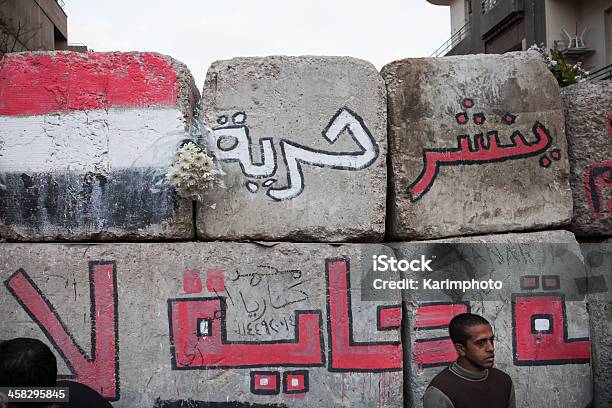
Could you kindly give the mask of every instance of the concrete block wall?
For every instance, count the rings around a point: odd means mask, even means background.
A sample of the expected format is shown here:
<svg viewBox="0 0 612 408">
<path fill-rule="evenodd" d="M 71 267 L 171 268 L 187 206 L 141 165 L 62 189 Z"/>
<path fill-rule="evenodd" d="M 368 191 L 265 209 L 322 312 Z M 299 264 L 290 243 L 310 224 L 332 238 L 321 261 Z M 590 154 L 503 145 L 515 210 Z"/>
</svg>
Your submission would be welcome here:
<svg viewBox="0 0 612 408">
<path fill-rule="evenodd" d="M 480 314 L 489 320 L 494 328 L 496 348 L 495 366 L 510 375 L 514 383 L 517 406 L 587 407 L 592 399 L 591 339 L 586 297 L 577 291 L 575 283 L 586 280 L 581 250 L 572 232 L 557 230 L 528 233 L 514 233 L 425 241 L 420 245 L 402 244 L 399 255 L 404 259 L 410 259 L 425 250 L 424 242 L 436 253 L 444 252 L 452 267 L 429 273 L 428 277 L 442 280 L 448 277 L 463 280 L 496 280 L 503 283 L 502 290 L 480 291 L 447 291 L 432 302 L 425 293 L 418 303 L 405 298 L 408 312 L 404 320 L 405 337 L 410 339 L 409 356 L 413 364 L 406 364 L 410 371 L 405 382 L 410 384 L 410 406 L 422 407 L 422 397 L 429 382 L 447 364 L 447 360 L 435 359 L 445 352 L 454 359 L 456 354 L 448 339 L 445 347 L 440 344 L 440 339 L 448 336 L 448 329 L 429 322 L 426 316 L 446 309 L 449 316 L 466 311 Z M 410 273 L 409 277 L 419 281 L 422 274 Z M 547 325 L 546 330 L 538 329 L 537 324 Z M 554 394 L 539 391 L 553 388 Z"/>
<path fill-rule="evenodd" d="M 580 84 L 560 91 L 544 65 L 528 53 L 395 61 L 378 73 L 370 63 L 346 57 L 289 57 L 237 58 L 212 64 L 200 99 L 188 69 L 172 58 L 150 53 L 29 53 L 10 55 L 0 62 L 0 237 L 17 243 L 0 243 L 1 312 L 3 337 L 28 336 L 45 340 L 57 353 L 61 374 L 95 387 L 117 407 L 240 406 L 418 406 L 428 381 L 456 356 L 444 328 L 453 315 L 468 309 L 492 320 L 498 337 L 496 363 L 516 380 L 517 406 L 602 407 L 610 403 L 610 273 L 609 244 L 598 242 L 610 235 L 610 178 L 604 164 L 612 159 L 609 84 Z M 447 293 L 435 298 L 407 298 L 396 291 L 383 299 L 365 300 L 372 254 L 387 252 L 408 258 L 429 245 L 482 243 L 465 276 L 490 276 L 504 282 L 506 292 L 492 300 Z M 227 188 L 208 194 L 202 204 L 178 199 L 165 179 L 168 163 L 182 140 L 198 135 L 219 159 Z M 533 334 L 533 315 L 550 314 L 549 332 Z M 193 134 L 195 121 L 204 119 L 213 130 L 208 134 Z M 535 244 L 562 243 L 565 251 Z M 558 391 L 556 399 L 548 398 L 551 387 Z M 155 243 L 125 243 L 136 240 L 163 241 Z M 163 242 L 176 240 L 228 242 Z"/>
<path fill-rule="evenodd" d="M 194 236 L 191 201 L 178 199 L 166 181 L 167 167 L 179 143 L 186 138 L 193 118 L 193 107 L 199 96 L 191 74 L 185 66 L 169 57 L 152 53 L 99 53 L 39 52 L 7 55 L 0 63 L 0 171 L 2 182 L 0 193 L 0 235 L 7 239 L 25 241 L 49 241 L 101 239 L 188 239 Z"/>
<path fill-rule="evenodd" d="M 0 305 L 3 337 L 30 336 L 49 342 L 60 357 L 60 374 L 92 386 L 117 406 L 170 407 L 188 399 L 196 400 L 194 407 L 217 401 L 233 406 L 249 403 L 277 406 L 402 406 L 402 350 L 399 333 L 401 322 L 401 295 L 386 302 L 361 302 L 359 294 L 363 270 L 359 245 L 294 244 L 284 243 L 271 247 L 245 243 L 157 243 L 153 244 L 54 245 L 50 244 L 4 244 L 0 257 L 4 285 Z"/>
<path fill-rule="evenodd" d="M 385 83 L 371 63 L 347 57 L 269 57 L 265 58 L 241 58 L 215 62 L 208 71 L 203 93 L 202 105 L 205 121 L 215 126 L 209 144 L 227 172 L 228 189 L 211 194 L 205 204 L 198 206 L 198 237 L 206 240 L 217 239 L 229 240 L 246 239 L 307 241 L 383 241 L 385 226 L 387 164 L 386 130 L 387 122 Z"/>
<path fill-rule="evenodd" d="M 574 212 L 571 228 L 577 235 L 586 236 L 610 235 L 612 228 L 612 165 L 612 81 L 607 81 L 580 83 L 563 89 L 561 93 L 564 100 L 570 154 L 571 172 L 570 178 L 574 204 Z"/>
<path fill-rule="evenodd" d="M 569 168 L 564 130 L 563 107 L 556 81 L 537 56 L 530 53 L 512 53 L 504 55 L 461 56 L 436 59 L 408 59 L 394 62 L 383 67 L 382 74 L 387 84 L 389 101 L 390 183 L 389 234 L 396 239 L 429 239 L 452 236 L 519 230 L 548 228 L 569 223 L 572 212 L 571 193 L 568 181 Z"/>
</svg>

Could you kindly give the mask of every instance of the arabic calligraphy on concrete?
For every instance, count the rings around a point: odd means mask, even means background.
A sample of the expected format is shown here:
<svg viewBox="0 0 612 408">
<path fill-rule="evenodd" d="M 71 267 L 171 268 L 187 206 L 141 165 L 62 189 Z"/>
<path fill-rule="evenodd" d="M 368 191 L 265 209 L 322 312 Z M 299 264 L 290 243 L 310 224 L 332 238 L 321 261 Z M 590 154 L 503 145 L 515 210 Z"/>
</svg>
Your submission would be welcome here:
<svg viewBox="0 0 612 408">
<path fill-rule="evenodd" d="M 278 168 L 278 156 L 273 137 L 260 138 L 258 142 L 259 157 L 256 162 L 251 147 L 252 141 L 246 121 L 247 115 L 243 112 L 237 112 L 230 117 L 223 115 L 217 119 L 219 126 L 213 129 L 211 148 L 218 160 L 225 162 L 238 162 L 242 172 L 248 179 L 244 185 L 250 193 L 257 193 L 261 187 L 267 188 L 266 195 L 271 199 L 278 202 L 293 199 L 303 192 L 306 184 L 302 169 L 302 165 L 307 165 L 336 170 L 358 171 L 367 168 L 378 158 L 379 148 L 362 118 L 347 107 L 343 107 L 334 114 L 329 123 L 322 132 L 322 136 L 331 144 L 336 143 L 343 133 L 347 133 L 358 146 L 358 150 L 349 152 L 333 152 L 315 149 L 284 139 L 278 142 L 281 156 L 287 172 L 285 186 L 277 186 L 282 184 L 276 176 Z"/>
<path fill-rule="evenodd" d="M 497 130 L 482 132 L 473 135 L 463 134 L 456 137 L 458 147 L 440 148 L 427 148 L 423 150 L 423 169 L 417 178 L 408 186 L 407 191 L 412 202 L 416 202 L 429 191 L 435 181 L 442 166 L 470 165 L 501 162 L 532 157 L 545 153 L 550 147 L 553 141 L 547 128 L 541 123 L 536 121 L 532 128 L 534 139 L 530 141 L 518 129 L 512 133 L 509 144 L 502 144 Z M 541 166 L 547 168 L 555 161 L 561 159 L 561 152 L 557 149 L 552 149 L 550 153 L 542 156 L 539 161 Z M 458 124 L 465 125 L 469 123 L 469 115 L 466 111 L 455 114 L 455 118 Z M 481 127 L 486 121 L 485 113 L 473 113 L 473 123 Z M 517 116 L 506 112 L 502 117 L 502 121 L 507 125 L 513 125 Z M 467 109 L 474 107 L 474 101 L 470 98 L 465 98 L 462 102 L 462 106 Z"/>
</svg>

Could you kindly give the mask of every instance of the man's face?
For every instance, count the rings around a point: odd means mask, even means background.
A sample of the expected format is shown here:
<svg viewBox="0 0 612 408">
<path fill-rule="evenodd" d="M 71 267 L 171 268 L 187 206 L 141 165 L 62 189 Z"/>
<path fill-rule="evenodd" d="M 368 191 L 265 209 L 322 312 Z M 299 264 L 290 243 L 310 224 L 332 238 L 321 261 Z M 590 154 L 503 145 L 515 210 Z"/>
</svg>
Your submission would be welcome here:
<svg viewBox="0 0 612 408">
<path fill-rule="evenodd" d="M 469 337 L 465 345 L 457 344 L 456 347 L 459 355 L 465 358 L 475 369 L 487 369 L 492 367 L 494 363 L 494 336 L 491 326 L 486 324 L 470 326 L 466 330 L 466 332 Z"/>
</svg>

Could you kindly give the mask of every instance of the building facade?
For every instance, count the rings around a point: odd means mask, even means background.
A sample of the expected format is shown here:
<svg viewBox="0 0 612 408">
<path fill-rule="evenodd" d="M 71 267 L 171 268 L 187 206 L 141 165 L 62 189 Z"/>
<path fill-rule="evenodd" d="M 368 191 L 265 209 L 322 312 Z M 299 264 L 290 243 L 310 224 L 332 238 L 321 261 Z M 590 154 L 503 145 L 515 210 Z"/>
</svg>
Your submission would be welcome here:
<svg viewBox="0 0 612 408">
<path fill-rule="evenodd" d="M 58 1 L 54 0 L 0 0 L 0 53 L 11 52 L 45 50 L 64 50 L 68 49 L 67 15 Z"/>
<path fill-rule="evenodd" d="M 450 7 L 451 38 L 433 54 L 434 56 L 485 53 L 503 53 L 511 51 L 524 50 L 535 44 L 544 44 L 546 49 L 555 49 L 561 51 L 569 62 L 581 62 L 586 70 L 594 71 L 612 64 L 612 0 L 437 0 L 426 0 L 432 4 Z"/>
</svg>

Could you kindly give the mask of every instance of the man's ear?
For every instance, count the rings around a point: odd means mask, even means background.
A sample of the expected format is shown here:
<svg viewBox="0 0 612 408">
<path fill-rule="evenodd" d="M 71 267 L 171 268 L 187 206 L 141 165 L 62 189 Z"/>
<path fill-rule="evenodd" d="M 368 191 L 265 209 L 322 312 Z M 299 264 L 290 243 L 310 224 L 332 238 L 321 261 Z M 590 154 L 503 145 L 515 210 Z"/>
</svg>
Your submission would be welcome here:
<svg viewBox="0 0 612 408">
<path fill-rule="evenodd" d="M 459 356 L 464 357 L 466 354 L 466 350 L 464 345 L 460 343 L 454 343 L 455 350 L 456 350 Z"/>
</svg>

